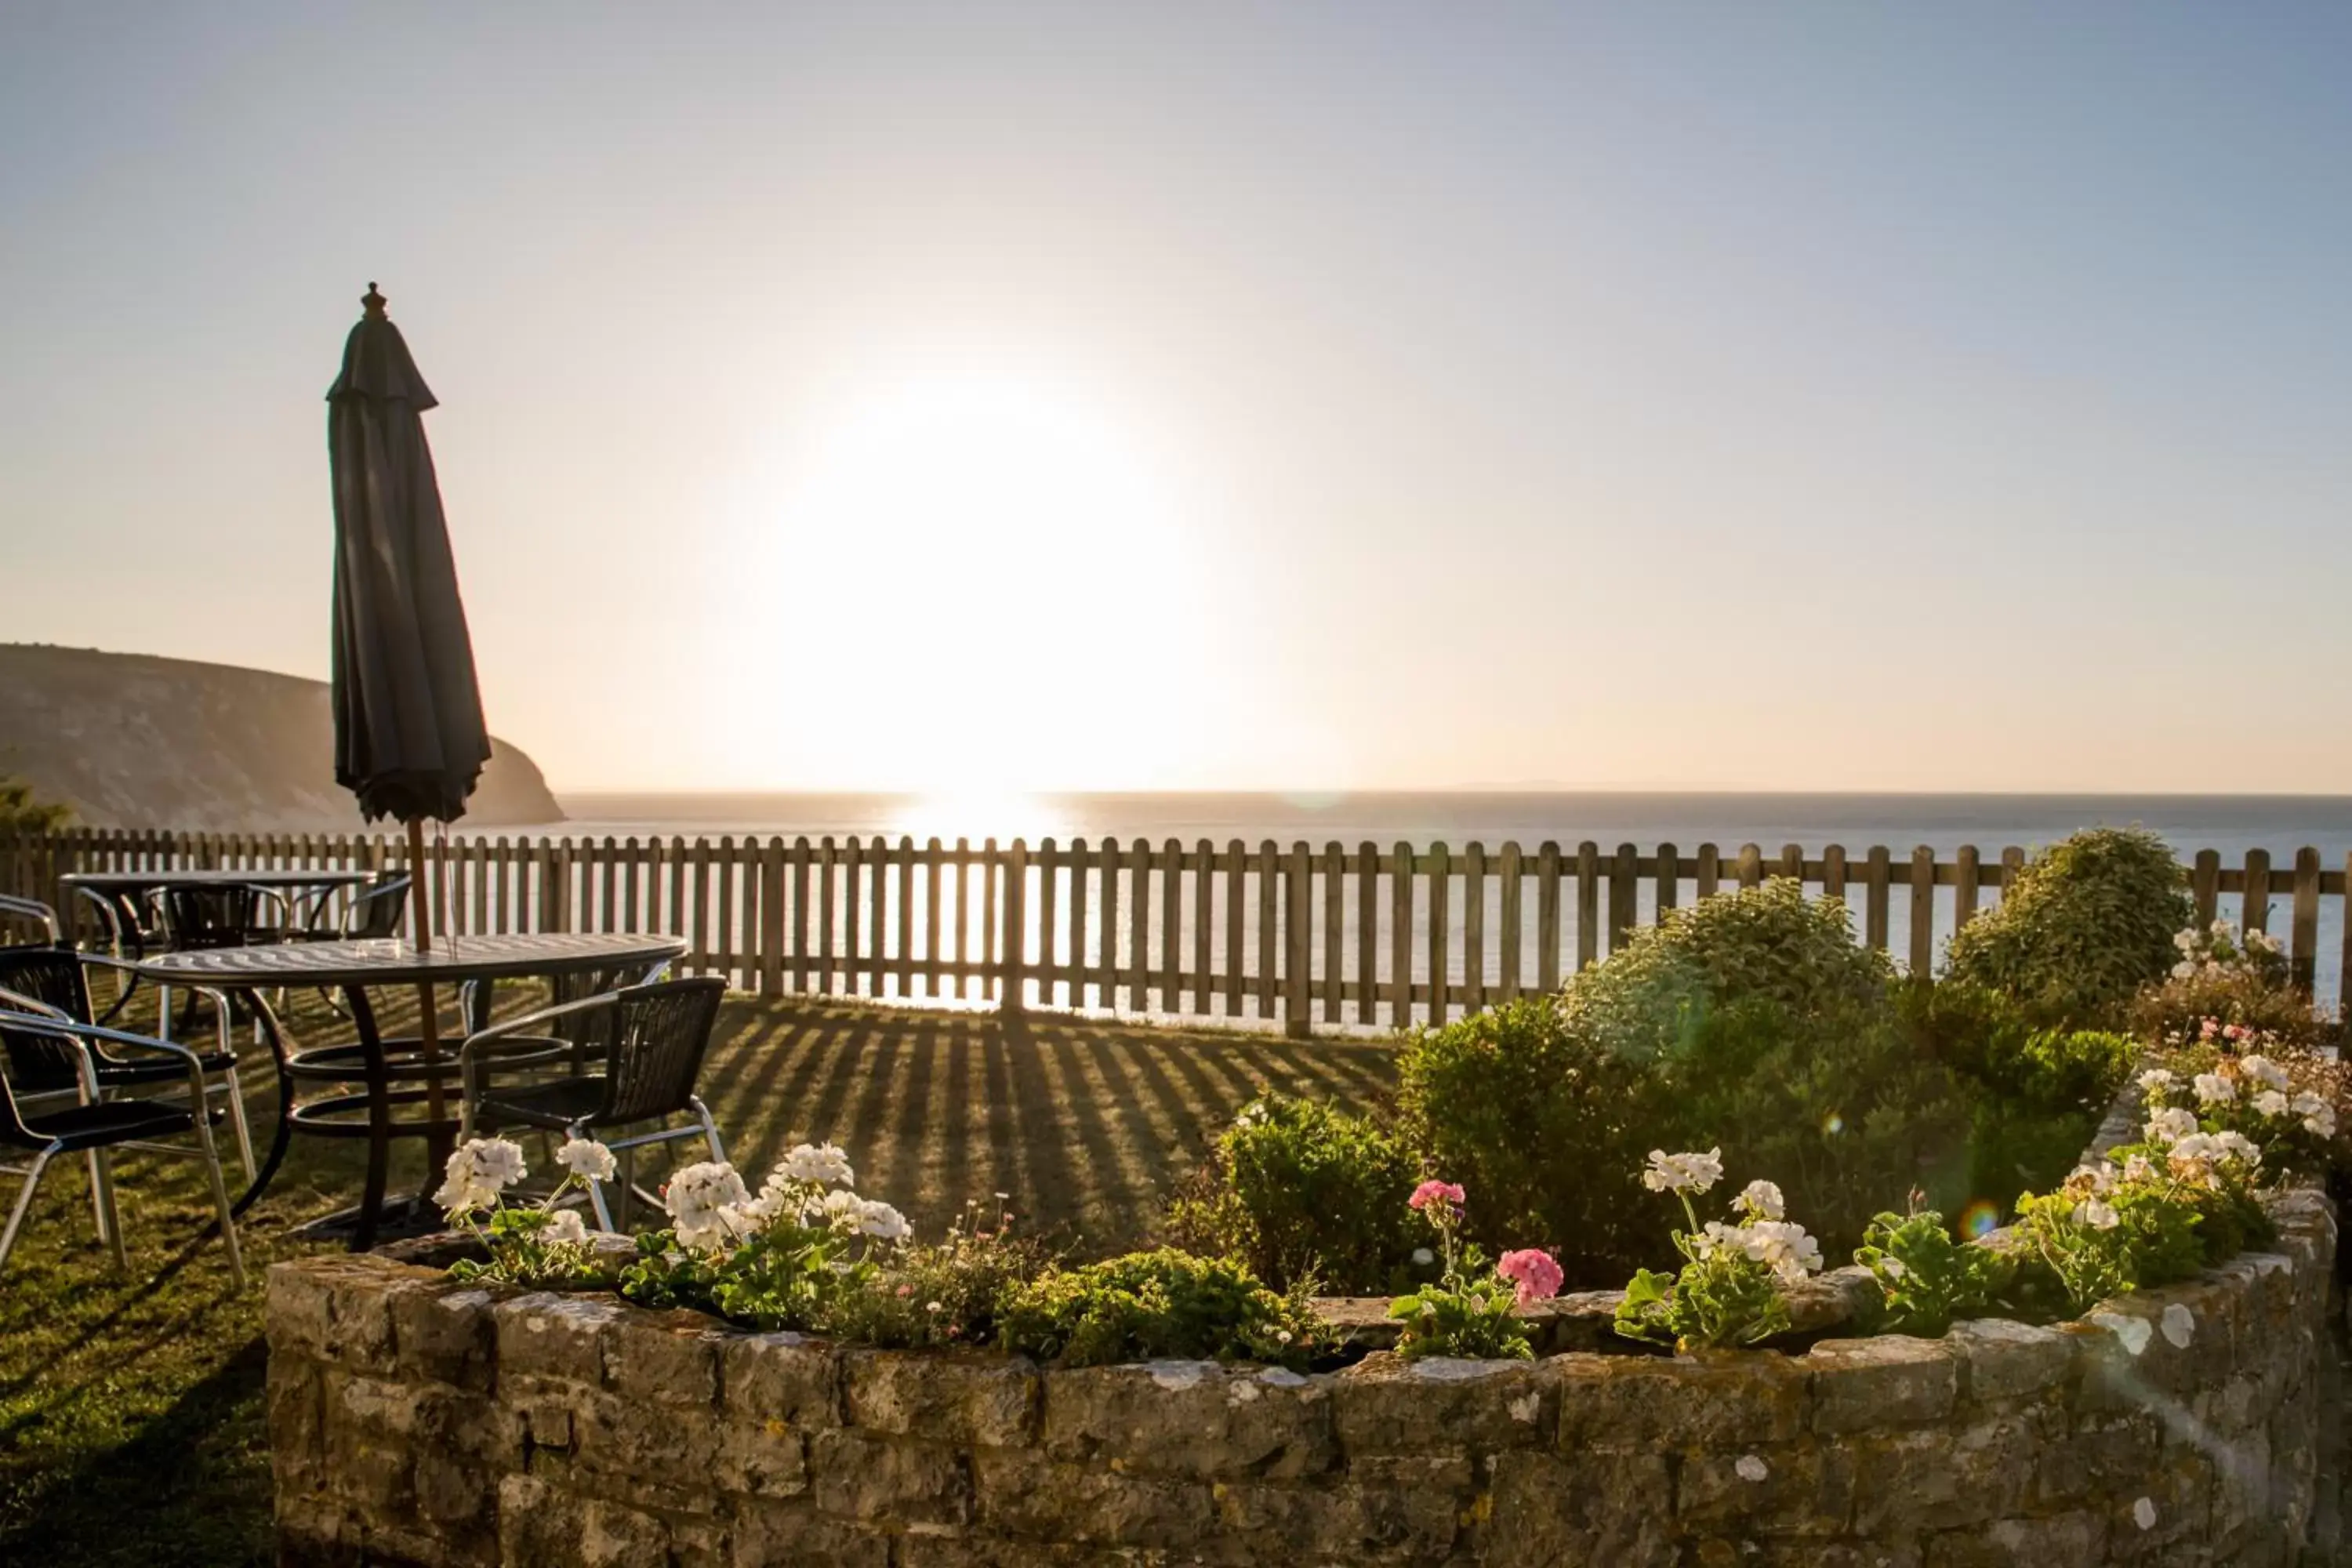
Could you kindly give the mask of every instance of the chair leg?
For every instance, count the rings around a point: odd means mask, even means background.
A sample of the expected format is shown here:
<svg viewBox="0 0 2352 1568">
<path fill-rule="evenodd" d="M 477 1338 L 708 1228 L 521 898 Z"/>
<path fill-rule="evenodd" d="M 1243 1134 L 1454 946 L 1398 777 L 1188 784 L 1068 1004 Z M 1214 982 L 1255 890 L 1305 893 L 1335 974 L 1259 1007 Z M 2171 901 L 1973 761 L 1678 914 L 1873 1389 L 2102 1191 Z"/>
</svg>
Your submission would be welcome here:
<svg viewBox="0 0 2352 1568">
<path fill-rule="evenodd" d="M 200 1107 L 196 1121 L 196 1130 L 215 1205 L 224 1245 L 227 1254 L 233 1289 L 241 1292 L 246 1287 L 246 1276 L 233 1212 L 208 1115 Z M 250 1148 L 246 1152 L 250 1171 Z"/>
<path fill-rule="evenodd" d="M 256 1176 L 257 1170 L 247 1110 L 236 1069 L 233 1067 L 226 1069 L 224 1079 L 230 1121 L 236 1137 L 244 1171 L 248 1183 Z"/>
<path fill-rule="evenodd" d="M 102 1194 L 104 1179 L 101 1173 L 99 1150 L 92 1149 L 85 1152 L 85 1162 L 89 1182 L 89 1193 L 95 1230 L 101 1244 L 111 1244 L 108 1211 Z"/>
<path fill-rule="evenodd" d="M 103 1214 L 102 1232 L 110 1247 L 116 1267 L 121 1270 L 128 1268 L 127 1250 L 111 1175 L 110 1152 L 102 1149 L 93 1150 L 96 1184 L 96 1199 Z"/>
<path fill-rule="evenodd" d="M 586 1178 L 585 1183 L 589 1201 L 600 1230 L 611 1234 L 614 1229 L 611 1214 L 603 1189 L 603 1183 L 593 1178 Z M 592 1136 L 592 1131 L 583 1124 L 576 1123 L 565 1131 L 567 1139 L 583 1139 Z"/>
<path fill-rule="evenodd" d="M 39 1152 L 26 1175 L 24 1184 L 8 1219 L 4 1232 L 0 1232 L 0 1267 L 4 1267 L 29 1208 L 47 1163 L 55 1151 L 54 1146 Z"/>
</svg>

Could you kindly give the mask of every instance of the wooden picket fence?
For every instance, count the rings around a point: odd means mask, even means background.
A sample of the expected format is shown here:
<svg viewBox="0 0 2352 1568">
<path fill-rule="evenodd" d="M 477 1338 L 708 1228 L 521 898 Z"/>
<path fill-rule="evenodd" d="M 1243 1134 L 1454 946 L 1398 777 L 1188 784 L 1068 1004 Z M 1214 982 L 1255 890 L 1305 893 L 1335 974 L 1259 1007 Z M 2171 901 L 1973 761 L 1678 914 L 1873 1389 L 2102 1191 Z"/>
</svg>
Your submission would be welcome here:
<svg viewBox="0 0 2352 1568">
<path fill-rule="evenodd" d="M 752 837 L 602 839 L 464 836 L 428 846 L 426 872 L 440 934 L 536 931 L 672 931 L 691 942 L 684 966 L 748 990 L 1075 1008 L 1273 1024 L 1303 1037 L 1317 1026 L 1377 1027 L 1438 1021 L 1558 984 L 1668 910 L 1719 889 L 1785 876 L 1849 901 L 1861 940 L 1928 972 L 1949 934 L 1973 918 L 2025 862 L 2023 850 L 1822 850 L 1618 846 L 1411 846 L 1147 842 L 1023 841 Z M 402 868 L 405 845 L 393 837 L 73 829 L 0 840 L 0 889 L 44 900 L 90 929 L 87 914 L 58 896 L 58 878 L 75 871 L 183 868 Z M 2308 994 L 2320 978 L 2322 909 L 2343 935 L 2327 979 L 2352 972 L 2351 861 L 2331 869 L 2308 847 L 2281 868 L 2257 849 L 2232 867 L 2207 849 L 2187 863 L 2200 921 L 2229 910 L 2242 928 L 2269 931 L 2275 900 L 2284 900 L 2293 974 Z"/>
</svg>

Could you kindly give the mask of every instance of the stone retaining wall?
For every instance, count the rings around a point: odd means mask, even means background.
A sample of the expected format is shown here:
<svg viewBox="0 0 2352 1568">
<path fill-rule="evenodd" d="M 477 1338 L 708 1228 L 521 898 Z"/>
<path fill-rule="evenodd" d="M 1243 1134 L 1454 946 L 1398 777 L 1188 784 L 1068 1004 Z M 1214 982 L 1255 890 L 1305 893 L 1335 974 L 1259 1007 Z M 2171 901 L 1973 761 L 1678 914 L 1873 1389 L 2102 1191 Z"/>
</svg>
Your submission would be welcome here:
<svg viewBox="0 0 2352 1568">
<path fill-rule="evenodd" d="M 633 1308 L 614 1298 L 488 1291 L 382 1258 L 328 1258 L 278 1265 L 269 1273 L 269 1409 L 282 1563 L 1013 1568 L 1031 1564 L 1792 1564 L 1898 1568 L 2142 1563 L 2290 1564 L 2312 1516 L 2320 1371 L 2335 1247 L 2334 1214 L 2315 1194 L 2282 1199 L 2279 1251 L 2242 1257 L 2195 1282 L 2120 1300 L 2070 1325 L 1970 1322 L 1937 1342 L 1899 1337 L 1822 1341 L 1800 1356 L 1759 1352 L 1695 1359 L 1576 1352 L 1528 1363 L 1404 1363 L 1387 1353 L 1315 1377 L 1194 1363 L 1043 1371 L 1022 1360 L 848 1350 Z"/>
</svg>

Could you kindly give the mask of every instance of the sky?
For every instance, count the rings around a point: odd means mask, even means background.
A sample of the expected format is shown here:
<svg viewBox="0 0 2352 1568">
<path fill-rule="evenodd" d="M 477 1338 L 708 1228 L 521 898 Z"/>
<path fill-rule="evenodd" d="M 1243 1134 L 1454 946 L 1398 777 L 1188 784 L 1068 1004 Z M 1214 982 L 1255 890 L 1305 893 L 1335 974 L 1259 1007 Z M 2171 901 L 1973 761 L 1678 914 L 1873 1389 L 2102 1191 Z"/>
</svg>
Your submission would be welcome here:
<svg viewBox="0 0 2352 1568">
<path fill-rule="evenodd" d="M 558 789 L 1421 788 L 1466 784 L 1884 790 L 2352 791 L 2352 8 L 2330 5 L 7 5 L 0 14 L 0 636 L 326 674 L 331 530 L 323 396 L 368 281 L 378 281 L 441 405 L 427 416 L 493 729 L 534 754 Z"/>
</svg>

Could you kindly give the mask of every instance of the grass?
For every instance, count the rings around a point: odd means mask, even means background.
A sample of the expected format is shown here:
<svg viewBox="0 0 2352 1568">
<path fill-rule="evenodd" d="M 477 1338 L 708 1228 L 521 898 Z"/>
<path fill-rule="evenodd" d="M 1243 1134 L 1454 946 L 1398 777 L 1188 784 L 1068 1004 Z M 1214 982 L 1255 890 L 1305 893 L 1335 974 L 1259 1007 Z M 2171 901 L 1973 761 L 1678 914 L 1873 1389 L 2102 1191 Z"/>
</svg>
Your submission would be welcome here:
<svg viewBox="0 0 2352 1568">
<path fill-rule="evenodd" d="M 131 1268 L 118 1273 L 96 1239 L 79 1164 L 55 1167 L 0 1281 L 0 1561 L 164 1568 L 271 1563 L 269 1470 L 260 1398 L 265 1371 L 258 1274 L 270 1262 L 317 1249 L 292 1231 L 356 1197 L 357 1152 L 303 1140 L 239 1228 L 254 1284 L 232 1293 L 195 1163 L 127 1153 L 116 1163 Z M 758 1172 L 800 1138 L 826 1137 L 849 1149 L 866 1193 L 896 1202 L 929 1235 L 970 1200 L 1005 1192 L 1024 1223 L 1089 1256 L 1126 1249 L 1145 1238 L 1163 1195 L 1238 1106 L 1269 1087 L 1362 1107 L 1391 1085 L 1391 1048 L 1382 1043 L 1179 1029 L 1044 1016 L 1008 1024 L 991 1014 L 887 1009 L 806 999 L 732 998 L 723 1013 L 704 1091 L 738 1164 Z M 291 1015 L 298 1038 L 331 1038 L 335 1021 L 312 1003 Z M 396 1171 L 395 1190 L 413 1190 L 425 1175 L 420 1160 Z"/>
</svg>

